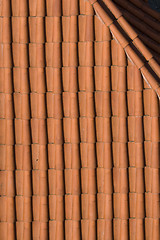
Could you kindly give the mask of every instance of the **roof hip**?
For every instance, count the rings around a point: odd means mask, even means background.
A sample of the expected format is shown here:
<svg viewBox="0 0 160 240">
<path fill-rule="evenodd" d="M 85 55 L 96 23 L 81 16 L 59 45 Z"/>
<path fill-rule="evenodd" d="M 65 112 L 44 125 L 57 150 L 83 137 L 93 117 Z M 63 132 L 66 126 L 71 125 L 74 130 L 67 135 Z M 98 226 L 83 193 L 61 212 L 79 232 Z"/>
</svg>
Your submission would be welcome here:
<svg viewBox="0 0 160 240">
<path fill-rule="evenodd" d="M 145 46 L 141 40 L 140 40 L 138 35 L 131 25 L 127 22 L 123 15 L 116 5 L 115 3 L 114 3 L 110 0 L 105 0 L 105 4 L 102 0 L 89 0 L 93 7 L 100 20 L 109 28 L 113 36 L 119 43 L 123 48 L 125 51 L 127 55 L 133 62 L 141 72 L 149 86 L 156 92 L 159 98 L 160 98 L 160 68 L 159 64 L 155 61 L 154 56 L 150 53 L 149 49 Z"/>
</svg>

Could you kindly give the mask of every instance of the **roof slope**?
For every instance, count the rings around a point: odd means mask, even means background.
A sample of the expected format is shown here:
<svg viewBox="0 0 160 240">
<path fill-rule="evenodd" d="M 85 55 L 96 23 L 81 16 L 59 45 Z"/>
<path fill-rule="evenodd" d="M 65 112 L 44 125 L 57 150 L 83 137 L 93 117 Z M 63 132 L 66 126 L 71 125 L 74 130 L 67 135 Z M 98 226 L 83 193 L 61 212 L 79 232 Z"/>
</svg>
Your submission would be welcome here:
<svg viewBox="0 0 160 240">
<path fill-rule="evenodd" d="M 84 0 L 0 0 L 0 7 L 0 239 L 5 240 L 81 240 L 138 240 L 160 240 L 159 222 L 160 218 L 159 208 L 160 192 L 160 103 L 158 97 L 157 78 L 159 69 L 154 60 L 155 55 L 148 50 L 140 41 L 136 33 L 119 11 L 120 3 L 115 5 L 110 1 L 103 1 L 109 6 L 102 5 Z M 144 7 L 147 17 L 152 16 L 153 10 Z M 155 92 L 145 80 L 149 73 L 148 82 L 154 86 Z M 142 2 L 135 0 L 136 7 Z M 155 24 L 154 29 L 159 25 Z M 96 15 L 93 5 L 98 15 Z"/>
<path fill-rule="evenodd" d="M 130 19 L 133 24 L 140 28 L 141 32 L 145 32 L 151 39 L 156 41 L 158 46 L 160 42 L 159 36 L 160 26 L 160 22 L 155 22 L 151 19 L 145 14 L 141 15 L 142 11 L 140 10 L 136 11 L 136 8 L 127 1 L 121 0 L 116 0 L 114 1 L 124 7 L 121 12 L 114 3 L 110 0 L 99 1 L 95 0 L 91 0 L 90 2 L 93 6 L 96 12 L 99 17 L 110 30 L 115 38 L 121 45 L 124 49 L 126 53 L 131 60 L 138 68 L 144 76 L 149 85 L 154 89 L 160 98 L 160 65 L 156 62 L 155 57 L 145 45 L 144 45 L 136 31 L 133 28 L 126 20 L 125 18 Z M 138 17 L 132 15 L 135 14 L 139 16 L 143 17 L 143 22 L 139 21 Z M 151 29 L 151 27 L 147 26 L 145 22 L 148 24 L 152 25 L 157 29 L 155 30 Z M 155 14 L 156 16 L 159 14 Z"/>
</svg>

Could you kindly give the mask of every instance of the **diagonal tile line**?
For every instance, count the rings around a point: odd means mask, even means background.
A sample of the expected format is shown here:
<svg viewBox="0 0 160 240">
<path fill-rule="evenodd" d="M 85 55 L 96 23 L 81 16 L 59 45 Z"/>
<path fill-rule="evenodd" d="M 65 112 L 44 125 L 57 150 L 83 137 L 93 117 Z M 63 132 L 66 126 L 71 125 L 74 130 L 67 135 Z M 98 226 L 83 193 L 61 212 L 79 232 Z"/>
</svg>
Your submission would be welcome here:
<svg viewBox="0 0 160 240">
<path fill-rule="evenodd" d="M 141 41 L 138 36 L 138 35 L 131 26 L 125 19 L 122 14 L 114 3 L 110 0 L 105 1 L 106 5 L 106 6 L 109 10 L 113 14 L 115 18 L 114 20 L 109 16 L 105 10 L 97 0 L 89 0 L 89 1 L 92 5 L 99 19 L 107 26 L 108 26 L 112 34 L 123 48 L 127 54 L 133 62 L 138 68 L 139 69 L 149 85 L 157 94 L 160 99 L 160 67 L 150 52 L 147 48 Z M 123 33 L 122 34 L 116 26 L 116 23 L 120 24 L 118 23 L 123 20 L 122 29 L 128 36 L 131 40 L 129 42 L 126 38 Z M 145 60 L 141 59 L 136 52 L 140 52 L 142 56 L 143 56 Z M 133 49 L 132 44 L 136 50 L 136 51 Z M 151 71 L 148 70 L 151 69 Z"/>
</svg>

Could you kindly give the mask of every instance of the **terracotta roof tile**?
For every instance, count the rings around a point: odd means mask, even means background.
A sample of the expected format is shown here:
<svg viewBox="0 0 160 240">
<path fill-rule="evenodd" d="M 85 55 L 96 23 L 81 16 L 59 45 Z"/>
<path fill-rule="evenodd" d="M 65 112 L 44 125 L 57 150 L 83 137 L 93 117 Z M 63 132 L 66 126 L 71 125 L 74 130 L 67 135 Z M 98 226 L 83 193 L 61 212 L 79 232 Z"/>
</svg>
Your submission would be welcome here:
<svg viewBox="0 0 160 240">
<path fill-rule="evenodd" d="M 127 34 L 128 32 L 129 37 L 133 40 L 138 36 L 136 32 L 134 30 L 128 23 L 123 16 L 122 16 L 117 19 L 119 20 L 117 20 L 120 25 L 124 30 Z"/>
<path fill-rule="evenodd" d="M 12 119 L 14 118 L 14 115 L 12 103 L 12 95 L 10 94 L 6 94 L 0 93 L 0 103 L 1 105 L 0 118 L 5 119 L 3 118 Z"/>
<path fill-rule="evenodd" d="M 129 197 L 130 205 L 130 217 L 132 218 L 136 218 L 137 221 L 139 219 L 143 220 L 145 216 L 145 210 L 143 202 L 144 204 L 144 194 L 140 193 L 130 193 Z M 139 227 L 139 224 L 138 225 Z"/>
<path fill-rule="evenodd" d="M 48 140 L 49 144 L 50 143 L 62 144 L 63 140 L 62 124 L 62 120 L 60 119 L 48 118 L 47 121 Z M 47 142 L 46 124 L 45 120 L 41 120 L 43 121 L 39 122 L 41 124 L 40 129 L 37 129 L 41 135 L 40 134 L 39 140 L 41 141 L 35 141 L 35 143 L 39 143 L 46 144 Z M 42 130 L 45 135 L 45 139 L 41 132 Z M 38 119 L 36 119 L 35 124 L 37 124 L 38 123 Z M 57 133 L 58 131 L 58 135 Z"/>
<path fill-rule="evenodd" d="M 9 145 L 14 145 L 14 134 L 13 132 L 14 124 L 12 119 L 0 119 L 1 128 L 0 131 L 0 144 Z"/>
<path fill-rule="evenodd" d="M 4 17 L 0 19 L 1 33 L 0 42 L 3 43 L 10 43 L 11 41 L 11 25 L 10 18 L 8 17 Z"/>
<path fill-rule="evenodd" d="M 39 74 L 38 74 L 39 72 L 43 74 L 40 75 L 42 77 L 40 78 L 43 84 L 43 86 L 42 84 L 44 90 L 43 90 L 45 93 L 45 88 L 47 85 L 47 88 L 48 92 L 61 93 L 62 88 L 61 77 L 61 72 L 59 68 L 53 68 L 47 67 L 46 70 L 46 82 L 45 81 L 45 74 L 44 69 L 36 69 L 34 70 L 33 68 L 33 73 L 34 71 L 36 75 L 36 81 L 40 81 L 39 79 Z M 39 84 L 41 86 L 40 83 L 38 84 L 35 84 L 35 87 L 38 87 Z M 52 74 L 54 74 L 54 78 L 51 79 Z M 38 73 L 36 73 L 37 70 Z M 34 81 L 34 76 L 33 79 Z M 46 84 L 46 86 L 44 85 Z M 39 70 L 41 71 L 38 71 Z"/>
<path fill-rule="evenodd" d="M 77 53 L 78 55 L 77 48 L 77 43 L 64 42 L 62 45 L 63 64 L 64 67 L 76 67 L 78 64 Z M 57 67 L 60 67 L 60 64 L 57 64 L 57 58 L 55 58 L 55 64 L 49 66 Z M 60 59 L 60 44 L 58 47 L 59 49 L 58 54 L 59 54 L 58 58 Z M 86 50 L 82 44 L 82 51 L 85 51 Z M 54 50 L 53 53 L 54 55 Z"/>
<path fill-rule="evenodd" d="M 46 123 L 45 119 L 38 119 L 34 118 L 36 119 L 31 119 L 31 129 L 32 143 L 35 144 L 46 144 L 47 140 L 46 124 Z"/>
<path fill-rule="evenodd" d="M 93 16 L 91 16 L 79 15 L 79 41 L 94 41 L 94 28 L 93 24 L 94 24 L 93 20 Z M 76 40 L 77 42 L 77 39 Z"/>
<path fill-rule="evenodd" d="M 39 239 L 43 240 L 52 239 L 82 239 L 86 240 L 123 239 L 159 239 L 159 200 L 160 130 L 159 113 L 160 108 L 159 55 L 158 41 L 160 13 L 153 12 L 144 2 L 138 0 L 134 1 L 108 0 L 99 1 L 93 0 L 42 0 L 22 1 L 18 0 L 6 1 L 2 0 L 0 6 L 0 137 L 0 239 Z"/>
<path fill-rule="evenodd" d="M 113 116 L 112 119 L 112 130 L 113 142 L 120 142 L 124 143 L 128 141 L 128 136 L 127 129 L 126 125 L 127 127 L 127 118 L 125 117 L 119 117 Z"/>
<path fill-rule="evenodd" d="M 112 225 L 112 220 L 108 219 L 98 219 L 97 224 L 97 236 L 100 240 L 100 238 L 105 239 L 105 237 L 107 237 L 111 239 L 113 238 Z"/>
<path fill-rule="evenodd" d="M 72 43 L 77 42 L 78 38 L 78 31 L 77 27 L 78 25 L 78 21 L 77 16 L 63 16 L 62 19 L 63 35 L 63 42 L 68 42 Z"/>
<path fill-rule="evenodd" d="M 102 24 L 101 21 L 99 21 L 98 17 L 95 15 L 94 19 L 95 23 L 95 40 L 98 41 L 105 41 L 109 40 L 107 41 L 111 40 L 111 34 L 108 27 L 107 29 L 105 26 L 105 25 Z"/>
<path fill-rule="evenodd" d="M 2 170 L 14 170 L 15 166 L 14 159 L 14 149 L 12 145 L 0 145 L 0 155 L 1 153 L 0 168 Z"/>
<path fill-rule="evenodd" d="M 32 118 L 36 118 L 41 119 L 42 117 L 42 119 L 46 118 L 46 114 L 45 101 L 45 96 L 44 94 L 32 93 L 30 95 L 31 112 L 31 114 Z"/>
<path fill-rule="evenodd" d="M 30 119 L 30 109 L 29 100 L 29 96 L 28 94 L 14 93 L 14 99 L 15 113 L 15 117 L 21 119 Z"/>
<path fill-rule="evenodd" d="M 46 240 L 48 237 L 48 223 L 43 222 L 33 221 L 32 224 L 32 230 L 33 228 L 32 233 L 32 235 L 34 239 L 38 239 L 39 238 L 40 240 L 44 239 Z"/>
<path fill-rule="evenodd" d="M 81 160 L 81 164 L 82 168 L 96 168 L 96 147 L 94 143 L 81 143 L 80 146 Z"/>
<path fill-rule="evenodd" d="M 0 44 L 1 53 L 0 58 L 0 67 L 3 68 L 11 68 L 12 66 L 12 62 L 11 49 L 11 45 L 6 43 L 5 44 L 1 43 Z"/>
<path fill-rule="evenodd" d="M 1 184 L 0 193 L 1 196 L 14 197 L 15 195 L 15 185 L 14 172 L 12 171 L 1 171 L 0 174 L 0 180 Z"/>
<path fill-rule="evenodd" d="M 47 168 L 49 165 L 49 168 L 58 169 L 62 170 L 64 168 L 63 157 L 63 152 L 62 145 L 58 144 L 48 144 L 48 159 L 45 159 L 49 161 L 47 162 L 46 160 L 46 163 L 48 163 Z"/>
<path fill-rule="evenodd" d="M 44 18 L 40 17 L 29 17 L 29 25 L 30 41 L 32 43 L 43 43 L 45 41 L 44 30 Z"/>
<path fill-rule="evenodd" d="M 123 72 L 126 70 L 122 68 L 119 67 L 125 67 L 127 63 L 126 60 L 126 54 L 124 52 L 123 48 L 119 45 L 117 44 L 115 40 L 112 40 L 111 43 L 111 48 L 112 62 L 112 67 L 114 68 L 113 66 L 119 66 L 116 68 L 116 72 L 118 72 L 118 69 L 120 73 L 121 71 Z M 117 74 L 120 75 L 120 74 L 121 73 Z"/>
<path fill-rule="evenodd" d="M 14 222 L 15 220 L 14 204 L 14 198 L 12 197 L 1 197 L 0 201 L 1 203 L 1 213 L 5 212 L 3 213 L 5 214 L 1 214 L 0 217 L 1 222 Z"/>
<path fill-rule="evenodd" d="M 91 5 L 89 1 L 79 0 L 79 6 L 80 14 L 83 15 L 94 15 L 94 11 L 92 6 Z"/>
<path fill-rule="evenodd" d="M 111 117 L 111 105 L 110 100 L 111 102 L 110 97 L 111 97 L 109 92 L 102 92 L 102 93 L 97 91 L 95 94 L 95 99 L 96 111 L 96 115 L 99 117 Z"/>
<path fill-rule="evenodd" d="M 115 142 L 112 143 L 113 160 L 114 167 L 119 168 L 119 167 L 122 168 L 127 168 L 128 166 L 128 156 L 127 147 L 127 143 Z"/>
<path fill-rule="evenodd" d="M 4 17 L 8 17 L 6 16 L 10 17 L 11 15 L 11 5 L 9 1 L 5 1 L 3 0 L 1 4 L 0 11 L 1 16 Z"/>
<path fill-rule="evenodd" d="M 63 93 L 63 97 L 64 109 L 63 107 L 64 116 L 70 118 L 78 118 L 79 115 L 78 110 L 78 106 L 77 97 L 78 97 L 76 93 L 65 92 Z"/>
<path fill-rule="evenodd" d="M 78 80 L 77 78 L 78 72 L 76 67 L 63 67 L 62 70 L 62 74 L 63 88 L 64 92 L 69 92 L 74 93 L 72 92 L 77 92 L 78 88 Z M 59 80 L 61 81 L 61 77 Z M 82 77 L 81 78 L 82 80 Z"/>
<path fill-rule="evenodd" d="M 130 231 L 130 236 L 134 236 L 133 235 L 136 237 L 142 238 L 143 239 L 145 235 L 144 232 L 144 223 L 143 219 L 130 219 L 129 222 L 129 226 L 131 230 Z"/>
<path fill-rule="evenodd" d="M 22 93 L 29 94 L 29 91 L 30 85 L 28 81 L 29 74 L 28 73 L 28 69 L 24 68 L 18 68 L 14 67 L 13 70 L 13 81 L 14 85 L 13 83 L 15 93 Z M 32 76 L 31 79 L 32 81 Z"/>
<path fill-rule="evenodd" d="M 158 239 L 160 235 L 159 234 L 159 228 L 158 230 L 159 226 L 158 228 L 159 224 L 159 219 L 154 219 L 146 218 L 145 221 L 145 225 L 146 237 L 151 238 L 155 237 L 153 238 Z M 150 226 L 152 227 L 149 227 Z"/>
<path fill-rule="evenodd" d="M 137 36 L 133 41 L 133 43 L 137 48 L 138 49 L 140 50 L 146 59 L 147 61 L 151 61 L 150 60 L 153 56 L 152 55 L 141 41 Z"/>
<path fill-rule="evenodd" d="M 28 9 L 29 11 L 28 7 L 27 0 L 25 0 L 22 2 L 18 0 L 12 0 L 11 3 L 11 5 L 9 6 L 5 5 L 8 7 L 9 10 L 9 7 L 12 7 L 12 15 L 15 16 L 21 17 L 22 16 L 28 16 Z M 9 1 L 7 1 L 8 3 L 9 5 Z M 35 0 L 34 2 L 36 2 Z"/>
<path fill-rule="evenodd" d="M 12 78 L 12 72 L 10 68 L 0 68 L 0 93 L 12 93 L 13 89 Z M 4 80 L 5 78 L 5 82 Z"/>
<path fill-rule="evenodd" d="M 13 17 L 12 20 L 12 27 L 14 30 L 12 34 L 12 38 L 14 43 L 28 43 L 29 39 L 28 33 L 27 18 L 28 17 Z"/>
<path fill-rule="evenodd" d="M 111 76 L 110 72 L 110 68 L 108 67 L 99 66 L 95 66 L 94 69 L 95 83 L 95 87 L 96 91 L 110 91 L 111 89 L 110 74 Z M 91 89 L 92 91 L 92 88 Z"/>
<path fill-rule="evenodd" d="M 105 11 L 96 0 L 96 3 L 94 4 L 94 8 L 99 18 L 102 19 L 103 23 L 107 26 L 111 25 L 113 23 L 113 19 L 109 16 L 107 15 Z"/>
<path fill-rule="evenodd" d="M 62 99 L 61 94 L 55 94 L 51 92 L 47 92 L 46 98 L 47 102 L 47 114 L 48 118 L 51 118 L 62 119 L 63 115 L 61 107 L 62 101 Z M 46 114 L 42 115 L 42 118 L 45 118 L 46 116 Z M 44 105 L 45 103 L 45 97 L 46 96 L 42 95 L 44 97 L 43 102 L 44 100 Z M 44 112 L 45 110 L 45 105 L 44 106 Z M 41 107 L 41 103 L 39 103 L 40 105 Z M 34 102 L 34 99 L 33 100 Z"/>
<path fill-rule="evenodd" d="M 123 48 L 127 47 L 129 43 L 125 38 L 122 33 L 118 30 L 117 26 L 113 23 L 110 27 L 111 32 L 115 38 L 121 45 Z"/>
<path fill-rule="evenodd" d="M 128 148 L 129 160 L 130 158 L 129 163 L 130 167 L 135 167 L 140 168 L 144 167 L 144 158 L 145 160 L 144 152 L 144 148 L 143 143 L 141 143 L 129 142 L 128 144 Z"/>
<path fill-rule="evenodd" d="M 42 0 L 41 2 L 43 2 L 44 6 L 42 6 L 44 10 L 44 14 L 45 12 L 45 1 L 46 3 L 47 16 L 53 16 L 51 17 L 61 16 L 62 12 L 61 10 L 62 6 L 61 2 L 60 0 L 56 1 L 56 0 L 53 1 L 49 0 L 45 0 L 47 1 Z M 42 5 L 38 4 L 37 3 L 37 7 L 38 5 L 40 6 Z M 37 2 L 37 0 L 34 1 Z M 37 14 L 36 15 L 37 17 Z"/>
<path fill-rule="evenodd" d="M 121 11 L 117 8 L 115 4 L 110 0 L 104 0 L 105 5 L 107 6 L 110 11 L 115 17 L 117 19 L 121 17 L 122 15 Z"/>
<path fill-rule="evenodd" d="M 78 4 L 79 6 L 78 2 L 80 1 L 76 0 L 72 0 L 74 1 L 69 0 L 68 2 L 68 0 L 64 0 L 62 4 L 63 14 L 63 16 L 71 16 L 78 15 Z M 60 0 L 58 1 L 61 2 Z"/>
</svg>

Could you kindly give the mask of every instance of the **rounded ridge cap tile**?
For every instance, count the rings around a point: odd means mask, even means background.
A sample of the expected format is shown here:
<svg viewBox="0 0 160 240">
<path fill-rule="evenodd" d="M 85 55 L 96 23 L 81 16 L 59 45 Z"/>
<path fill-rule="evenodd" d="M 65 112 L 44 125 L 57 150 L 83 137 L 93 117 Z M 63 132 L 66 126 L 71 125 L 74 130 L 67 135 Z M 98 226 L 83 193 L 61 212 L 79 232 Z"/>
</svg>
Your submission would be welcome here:
<svg viewBox="0 0 160 240">
<path fill-rule="evenodd" d="M 141 69 L 144 65 L 145 64 L 141 59 L 136 53 L 132 47 L 130 46 L 132 45 L 129 45 L 125 47 L 125 50 L 128 55 L 129 58 L 130 56 L 130 58 L 134 64 L 139 68 L 137 69 Z"/>
<path fill-rule="evenodd" d="M 117 19 L 122 16 L 122 12 L 121 12 L 113 1 L 109 0 L 104 0 L 105 5 L 106 5 L 111 12 L 115 17 Z"/>
<path fill-rule="evenodd" d="M 160 76 L 160 66 L 154 58 L 153 56 L 149 61 L 149 64 L 156 73 L 158 76 L 159 78 Z"/>
<path fill-rule="evenodd" d="M 119 43 L 123 48 L 126 48 L 129 44 L 129 42 L 128 41 L 118 29 L 116 25 L 115 26 L 114 22 L 109 26 L 111 33 L 112 31 L 113 36 Z"/>
<path fill-rule="evenodd" d="M 149 50 L 147 48 L 139 38 L 138 36 L 133 40 L 133 44 L 134 44 L 137 49 L 138 47 L 138 50 L 140 50 L 142 54 L 146 59 L 148 61 L 153 57 Z"/>
<path fill-rule="evenodd" d="M 122 28 L 128 35 L 132 40 L 136 38 L 138 35 L 131 25 L 129 24 L 123 15 L 121 16 L 117 19 L 117 21 L 120 25 Z"/>
<path fill-rule="evenodd" d="M 110 26 L 113 22 L 113 20 L 106 12 L 101 5 L 97 2 L 95 2 L 94 7 L 94 9 L 98 17 L 106 26 Z"/>
</svg>

